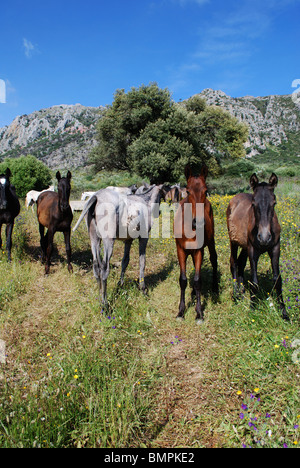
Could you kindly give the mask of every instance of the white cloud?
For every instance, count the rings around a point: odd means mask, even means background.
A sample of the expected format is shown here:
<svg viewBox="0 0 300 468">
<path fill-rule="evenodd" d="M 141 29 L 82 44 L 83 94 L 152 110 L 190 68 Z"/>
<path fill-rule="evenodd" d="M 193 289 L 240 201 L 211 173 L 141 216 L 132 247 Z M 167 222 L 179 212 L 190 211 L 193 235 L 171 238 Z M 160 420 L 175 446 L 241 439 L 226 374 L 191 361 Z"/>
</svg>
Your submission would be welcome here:
<svg viewBox="0 0 300 468">
<path fill-rule="evenodd" d="M 25 38 L 23 38 L 23 46 L 25 55 L 27 58 L 31 58 L 36 51 L 37 53 L 37 49 L 36 46 L 33 45 L 32 42 Z"/>
</svg>

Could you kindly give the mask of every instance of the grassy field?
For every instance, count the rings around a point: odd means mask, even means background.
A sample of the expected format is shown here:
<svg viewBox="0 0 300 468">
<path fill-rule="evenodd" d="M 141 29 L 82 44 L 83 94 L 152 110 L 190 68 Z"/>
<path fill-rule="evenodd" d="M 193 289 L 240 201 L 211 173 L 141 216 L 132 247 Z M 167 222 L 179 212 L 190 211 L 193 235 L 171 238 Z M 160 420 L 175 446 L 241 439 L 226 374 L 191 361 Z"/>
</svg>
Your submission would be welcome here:
<svg viewBox="0 0 300 468">
<path fill-rule="evenodd" d="M 205 322 L 200 326 L 195 324 L 194 304 L 189 302 L 184 323 L 176 321 L 180 293 L 178 281 L 179 272 L 174 239 L 150 239 L 147 252 L 146 277 L 148 296 L 141 295 L 137 287 L 138 263 L 138 247 L 134 244 L 124 287 L 117 289 L 123 245 L 116 242 L 108 284 L 109 313 L 105 316 L 99 307 L 96 284 L 92 274 L 90 245 L 84 222 L 72 237 L 74 274 L 69 274 L 66 266 L 63 236 L 58 233 L 55 238 L 56 248 L 50 275 L 46 278 L 40 260 L 38 226 L 35 213 L 22 209 L 13 234 L 14 244 L 12 263 L 8 265 L 5 252 L 0 251 L 0 338 L 5 346 L 5 363 L 0 364 L 0 447 L 222 447 L 299 447 L 300 407 L 299 402 L 300 349 L 299 281 L 300 277 L 299 232 L 299 192 L 289 192 L 283 187 L 279 192 L 277 210 L 282 226 L 282 246 L 281 265 L 284 287 L 284 296 L 291 319 L 290 324 L 283 321 L 272 297 L 272 279 L 268 257 L 262 256 L 259 263 L 259 280 L 264 289 L 257 311 L 249 311 L 249 289 L 240 303 L 232 303 L 232 284 L 229 267 L 229 246 L 225 215 L 230 196 L 212 195 L 216 226 L 216 239 L 220 276 L 220 296 L 211 295 L 211 269 L 207 253 L 202 273 Z M 194 275 L 191 260 L 189 266 L 190 283 Z M 249 279 L 249 264 L 245 273 Z"/>
</svg>

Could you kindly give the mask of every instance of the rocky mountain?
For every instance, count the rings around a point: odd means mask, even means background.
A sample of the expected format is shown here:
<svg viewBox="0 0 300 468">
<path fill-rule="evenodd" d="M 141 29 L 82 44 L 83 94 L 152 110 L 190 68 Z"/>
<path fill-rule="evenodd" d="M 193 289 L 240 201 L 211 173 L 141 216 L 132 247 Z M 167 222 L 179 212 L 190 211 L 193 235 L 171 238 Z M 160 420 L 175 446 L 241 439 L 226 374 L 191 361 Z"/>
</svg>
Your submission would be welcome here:
<svg viewBox="0 0 300 468">
<path fill-rule="evenodd" d="M 221 91 L 217 91 L 210 89 L 204 89 L 200 95 L 201 97 L 205 98 L 208 105 L 220 106 L 241 121 L 247 124 L 249 128 L 249 137 L 247 143 L 245 144 L 248 157 L 263 153 L 269 146 L 278 146 L 285 142 L 288 142 L 291 137 L 295 136 L 300 129 L 300 107 L 292 99 L 291 95 L 272 95 L 264 97 L 257 97 L 247 96 L 239 98 L 232 98 Z"/>
<path fill-rule="evenodd" d="M 0 158 L 9 157 L 14 157 L 28 154 L 32 154 L 41 160 L 50 168 L 74 168 L 85 165 L 89 154 L 93 147 L 97 144 L 96 137 L 96 126 L 97 122 L 101 116 L 102 107 L 86 107 L 79 104 L 74 105 L 60 105 L 34 112 L 33 114 L 19 116 L 15 118 L 11 125 L 0 129 Z"/>
<path fill-rule="evenodd" d="M 96 125 L 103 112 L 104 107 L 87 107 L 78 104 L 74 105 L 60 105 L 38 111 L 31 114 L 16 117 L 11 125 L 0 129 L 0 159 L 7 157 L 15 157 L 25 154 L 33 154 L 44 162 L 49 167 L 55 169 L 74 168 L 83 166 L 87 163 L 89 153 L 97 143 L 96 136 L 97 132 Z M 298 148 L 300 124 L 300 106 L 292 100 L 291 95 L 258 97 L 247 96 L 238 98 L 233 98 L 220 91 L 205 89 L 199 95 L 206 99 L 208 105 L 220 106 L 245 123 L 249 126 L 249 137 L 246 145 L 247 157 L 262 154 L 269 146 L 278 146 L 291 140 L 296 141 L 296 148 Z"/>
</svg>

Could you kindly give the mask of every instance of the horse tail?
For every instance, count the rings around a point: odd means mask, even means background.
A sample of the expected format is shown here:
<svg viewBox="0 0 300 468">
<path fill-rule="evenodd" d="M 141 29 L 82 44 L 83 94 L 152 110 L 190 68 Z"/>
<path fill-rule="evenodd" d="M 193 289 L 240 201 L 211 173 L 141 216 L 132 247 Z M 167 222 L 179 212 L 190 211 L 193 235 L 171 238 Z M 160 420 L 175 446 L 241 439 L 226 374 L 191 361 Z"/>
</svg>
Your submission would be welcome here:
<svg viewBox="0 0 300 468">
<path fill-rule="evenodd" d="M 73 232 L 75 232 L 88 212 L 93 206 L 94 205 L 96 205 L 97 201 L 97 196 L 95 195 L 93 195 L 87 202 L 84 207 L 80 217 L 77 222 L 74 228 L 73 227 Z"/>
</svg>

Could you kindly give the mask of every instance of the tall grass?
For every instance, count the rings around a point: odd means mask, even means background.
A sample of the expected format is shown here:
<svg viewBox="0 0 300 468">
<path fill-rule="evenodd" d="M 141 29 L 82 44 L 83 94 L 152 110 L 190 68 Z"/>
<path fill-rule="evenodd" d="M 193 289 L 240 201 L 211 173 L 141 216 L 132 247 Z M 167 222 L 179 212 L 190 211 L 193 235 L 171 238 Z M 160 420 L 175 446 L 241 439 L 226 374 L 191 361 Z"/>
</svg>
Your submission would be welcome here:
<svg viewBox="0 0 300 468">
<path fill-rule="evenodd" d="M 225 212 L 230 196 L 211 196 L 216 222 L 216 237 L 220 274 L 220 297 L 211 296 L 211 267 L 206 257 L 203 267 L 202 301 L 204 306 L 205 322 L 201 327 L 195 325 L 194 304 L 189 300 L 184 324 L 175 321 L 179 299 L 178 268 L 174 239 L 150 239 L 147 252 L 146 280 L 149 294 L 145 296 L 137 289 L 138 263 L 138 245 L 134 243 L 124 288 L 117 288 L 123 245 L 116 242 L 108 284 L 109 313 L 105 315 L 99 306 L 96 284 L 92 274 L 90 246 L 84 222 L 72 237 L 74 275 L 69 275 L 66 265 L 63 236 L 58 233 L 55 238 L 56 248 L 50 274 L 46 278 L 39 257 L 38 227 L 35 214 L 23 208 L 14 232 L 13 262 L 8 265 L 5 252 L 0 254 L 0 338 L 6 344 L 6 363 L 0 365 L 0 447 L 168 447 L 177 446 L 200 447 L 283 446 L 296 447 L 299 440 L 296 426 L 299 422 L 298 363 L 293 345 L 299 338 L 299 277 L 300 273 L 298 203 L 296 198 L 278 196 L 277 210 L 282 226 L 282 249 L 281 262 L 284 285 L 284 296 L 292 321 L 288 324 L 283 321 L 272 295 L 272 285 L 269 259 L 265 255 L 259 261 L 259 279 L 263 289 L 258 309 L 250 312 L 248 291 L 241 302 L 232 303 L 232 285 L 229 267 L 229 249 Z M 193 277 L 193 266 L 188 262 L 190 285 Z"/>
</svg>

